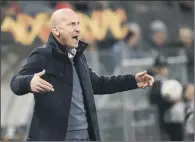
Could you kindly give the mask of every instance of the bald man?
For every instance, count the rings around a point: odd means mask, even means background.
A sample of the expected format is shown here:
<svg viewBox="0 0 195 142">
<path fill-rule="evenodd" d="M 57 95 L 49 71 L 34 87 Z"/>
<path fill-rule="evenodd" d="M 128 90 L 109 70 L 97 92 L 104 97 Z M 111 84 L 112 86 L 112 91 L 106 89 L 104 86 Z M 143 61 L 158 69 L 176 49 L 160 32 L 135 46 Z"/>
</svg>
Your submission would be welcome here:
<svg viewBox="0 0 195 142">
<path fill-rule="evenodd" d="M 27 59 L 26 63 L 16 76 L 15 75 L 11 81 L 11 90 L 17 95 L 24 95 L 29 93 L 33 93 L 35 102 L 34 112 L 28 137 L 28 141 L 77 141 L 100 141 L 100 137 L 95 104 L 93 94 L 109 94 L 140 88 L 144 88 L 153 84 L 153 77 L 149 76 L 146 71 L 132 75 L 132 74 L 108 77 L 100 76 L 97 75 L 88 67 L 86 59 L 83 53 L 88 44 L 79 40 L 80 30 L 79 24 L 80 24 L 78 15 L 73 11 L 69 9 L 61 9 L 56 11 L 55 11 L 51 17 L 51 27 L 52 31 L 47 42 L 46 46 L 37 48 L 31 53 Z"/>
</svg>

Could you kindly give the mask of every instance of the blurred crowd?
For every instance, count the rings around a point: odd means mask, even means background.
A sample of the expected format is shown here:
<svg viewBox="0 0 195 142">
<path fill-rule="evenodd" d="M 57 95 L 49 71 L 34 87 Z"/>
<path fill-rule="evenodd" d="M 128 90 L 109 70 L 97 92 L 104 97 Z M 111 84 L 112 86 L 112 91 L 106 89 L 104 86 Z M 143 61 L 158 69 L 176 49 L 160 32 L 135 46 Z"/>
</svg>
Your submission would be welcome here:
<svg viewBox="0 0 195 142">
<path fill-rule="evenodd" d="M 188 79 L 190 83 L 194 83 L 194 34 L 192 30 L 188 27 L 182 27 L 179 29 L 178 36 L 178 41 L 173 43 L 167 42 L 168 41 L 168 37 L 167 26 L 162 21 L 158 20 L 152 22 L 150 26 L 151 31 L 150 40 L 146 41 L 141 40 L 141 30 L 138 24 L 134 23 L 130 23 L 129 26 L 129 31 L 125 38 L 123 40 L 119 41 L 113 45 L 113 51 L 115 55 L 114 57 L 117 64 L 121 64 L 119 62 L 119 58 L 128 59 L 139 58 L 143 58 L 153 56 L 151 55 L 156 56 L 157 54 L 161 54 L 167 57 L 171 57 L 178 56 L 182 54 L 180 49 L 184 49 L 184 53 L 186 56 L 188 61 L 187 62 L 187 73 L 189 77 Z M 146 52 L 149 51 L 151 52 Z"/>
<path fill-rule="evenodd" d="M 121 65 L 122 60 L 141 59 L 151 57 L 156 60 L 151 68 L 147 69 L 150 74 L 154 76 L 156 81 L 150 92 L 148 98 L 150 103 L 157 106 L 159 113 L 159 123 L 161 131 L 163 135 L 162 140 L 170 140 L 177 141 L 184 140 L 183 134 L 184 128 L 183 129 L 184 124 L 188 128 L 190 140 L 192 140 L 194 132 L 192 123 L 193 119 L 192 113 L 194 104 L 194 31 L 193 27 L 194 23 L 190 24 L 185 19 L 180 21 L 183 22 L 175 24 L 175 16 L 168 20 L 175 26 L 175 35 L 171 37 L 173 29 L 164 21 L 157 17 L 152 19 L 147 24 L 137 21 L 128 16 L 126 22 L 121 24 L 126 24 L 128 27 L 128 31 L 125 37 L 119 40 L 113 38 L 107 33 L 106 40 L 90 42 L 98 48 L 95 49 L 99 54 L 99 60 L 110 74 L 114 73 L 115 68 Z M 5 15 L 14 15 L 18 13 L 26 13 L 30 15 L 36 15 L 37 13 L 44 12 L 51 13 L 56 9 L 65 8 L 69 8 L 86 13 L 89 13 L 93 10 L 103 10 L 109 8 L 117 9 L 117 5 L 120 8 L 127 5 L 125 5 L 104 1 L 91 2 L 73 1 L 67 2 L 59 1 L 9 1 L 1 1 L 2 9 L 1 22 Z M 184 84 L 176 79 L 172 79 L 168 78 L 168 68 L 169 64 L 166 58 L 170 57 L 183 56 L 183 54 L 186 58 L 186 67 L 188 79 L 186 83 Z M 172 9 L 176 4 L 176 10 L 181 17 L 180 19 L 187 17 L 193 22 L 194 1 L 180 1 L 176 2 L 166 1 L 161 5 Z M 145 29 L 143 25 L 147 25 Z M 95 50 L 91 48 L 88 50 Z M 100 54 L 103 52 L 107 54 Z"/>
</svg>

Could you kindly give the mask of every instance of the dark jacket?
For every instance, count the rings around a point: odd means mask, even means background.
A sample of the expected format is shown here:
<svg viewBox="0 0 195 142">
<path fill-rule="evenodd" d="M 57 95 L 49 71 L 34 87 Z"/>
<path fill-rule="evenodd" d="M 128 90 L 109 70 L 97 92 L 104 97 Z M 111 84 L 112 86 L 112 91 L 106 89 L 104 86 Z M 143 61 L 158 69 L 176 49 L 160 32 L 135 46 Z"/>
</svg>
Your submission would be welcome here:
<svg viewBox="0 0 195 142">
<path fill-rule="evenodd" d="M 64 141 L 67 128 L 68 118 L 72 94 L 73 86 L 73 71 L 71 62 L 66 53 L 60 52 L 62 51 L 58 45 L 57 42 L 51 34 L 45 47 L 37 48 L 30 54 L 25 65 L 24 65 L 22 69 L 11 81 L 11 88 L 13 92 L 17 95 L 23 95 L 31 92 L 30 86 L 30 82 L 34 74 L 35 73 L 40 72 L 44 69 L 46 70 L 46 74 L 42 77 L 54 86 L 55 92 L 43 93 L 45 94 L 34 93 L 35 106 L 29 134 L 28 140 L 35 141 Z M 96 75 L 92 70 L 88 67 L 86 59 L 83 52 L 87 46 L 87 44 L 80 41 L 76 56 L 74 57 L 74 61 L 75 67 L 79 77 L 83 93 L 87 119 L 89 124 L 88 130 L 91 140 L 95 141 L 99 141 L 100 139 L 97 116 L 94 98 L 93 94 L 109 94 L 138 88 L 136 82 L 134 75 L 122 75 L 109 77 L 101 76 Z"/>
</svg>

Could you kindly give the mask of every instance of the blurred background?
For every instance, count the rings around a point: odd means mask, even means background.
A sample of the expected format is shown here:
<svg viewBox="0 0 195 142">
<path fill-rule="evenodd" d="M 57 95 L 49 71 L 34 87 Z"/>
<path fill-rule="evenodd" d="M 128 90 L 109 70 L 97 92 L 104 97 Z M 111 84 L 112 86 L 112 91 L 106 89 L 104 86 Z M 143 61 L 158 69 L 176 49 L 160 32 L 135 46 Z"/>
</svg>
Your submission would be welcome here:
<svg viewBox="0 0 195 142">
<path fill-rule="evenodd" d="M 33 111 L 34 103 L 32 94 L 30 94 L 20 97 L 13 94 L 10 89 L 10 80 L 20 69 L 29 53 L 36 47 L 44 45 L 50 32 L 49 25 L 49 20 L 52 12 L 57 9 L 64 8 L 70 8 L 76 10 L 80 16 L 81 24 L 81 39 L 91 43 L 85 53 L 90 67 L 99 75 L 116 75 L 130 73 L 136 73 L 147 69 L 161 84 L 159 88 L 158 84 L 152 88 L 135 90 L 109 95 L 99 96 L 95 96 L 101 135 L 102 141 L 139 141 L 190 140 L 194 140 L 194 124 L 193 120 L 194 98 L 194 16 L 194 1 L 168 1 L 90 1 L 27 1 L 1 1 L 1 140 L 26 140 Z M 169 104 L 161 105 L 159 100 L 163 101 L 162 97 L 154 97 L 151 95 L 162 96 L 168 95 Z M 172 119 L 167 120 L 168 114 Z M 167 82 L 163 80 L 171 80 Z"/>
</svg>

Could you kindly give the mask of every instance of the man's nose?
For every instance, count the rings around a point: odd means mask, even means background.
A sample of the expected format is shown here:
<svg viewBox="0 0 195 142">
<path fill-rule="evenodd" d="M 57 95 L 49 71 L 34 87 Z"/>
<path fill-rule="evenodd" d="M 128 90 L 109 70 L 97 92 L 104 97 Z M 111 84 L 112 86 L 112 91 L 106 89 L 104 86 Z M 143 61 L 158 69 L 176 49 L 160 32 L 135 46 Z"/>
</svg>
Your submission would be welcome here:
<svg viewBox="0 0 195 142">
<path fill-rule="evenodd" d="M 75 31 L 80 33 L 80 26 L 78 26 L 80 25 L 76 26 Z"/>
</svg>

